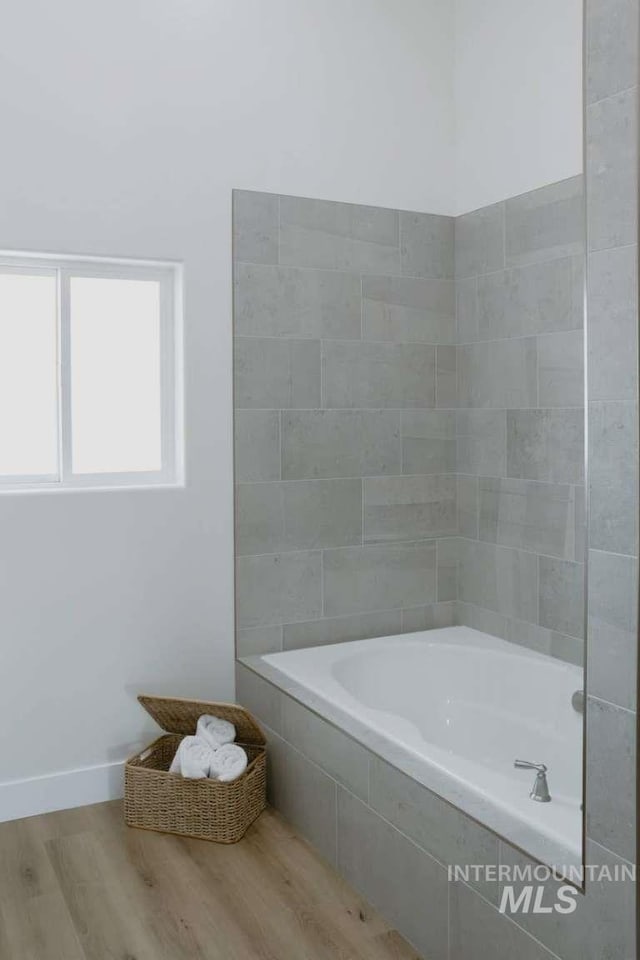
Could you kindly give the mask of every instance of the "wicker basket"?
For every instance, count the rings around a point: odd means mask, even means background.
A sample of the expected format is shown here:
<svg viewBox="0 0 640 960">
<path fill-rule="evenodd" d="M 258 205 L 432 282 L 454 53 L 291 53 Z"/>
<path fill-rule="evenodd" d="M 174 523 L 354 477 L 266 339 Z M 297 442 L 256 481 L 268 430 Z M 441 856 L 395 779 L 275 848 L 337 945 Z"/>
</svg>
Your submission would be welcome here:
<svg viewBox="0 0 640 960">
<path fill-rule="evenodd" d="M 265 738 L 258 724 L 244 708 L 236 705 L 160 697 L 138 696 L 139 702 L 167 733 L 156 740 L 146 749 L 128 760 L 125 766 L 125 820 L 129 826 L 203 839 L 221 843 L 236 843 L 266 806 L 266 765 Z M 195 734 L 198 717 L 203 714 L 212 714 L 233 723 L 236 728 L 236 741 L 246 750 L 249 760 L 246 770 L 238 779 L 225 784 L 212 779 L 190 780 L 167 772 L 183 735 Z"/>
</svg>

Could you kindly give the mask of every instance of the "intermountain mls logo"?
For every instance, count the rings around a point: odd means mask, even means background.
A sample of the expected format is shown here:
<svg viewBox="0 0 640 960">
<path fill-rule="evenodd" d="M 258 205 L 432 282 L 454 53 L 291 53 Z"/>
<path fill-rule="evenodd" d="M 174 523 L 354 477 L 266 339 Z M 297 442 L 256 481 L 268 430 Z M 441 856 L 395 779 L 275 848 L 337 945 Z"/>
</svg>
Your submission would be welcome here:
<svg viewBox="0 0 640 960">
<path fill-rule="evenodd" d="M 577 906 L 578 891 L 575 887 L 568 885 L 559 886 L 555 891 L 555 901 L 550 905 L 544 902 L 547 892 L 544 884 L 529 884 L 522 886 L 517 893 L 513 885 L 505 885 L 502 889 L 499 912 L 511 914 L 522 913 L 546 914 L 553 913 L 568 914 L 574 912 Z"/>
<path fill-rule="evenodd" d="M 448 868 L 448 881 L 462 881 L 466 883 L 498 883 L 500 890 L 499 912 L 507 914 L 572 914 L 577 908 L 578 887 L 592 882 L 635 882 L 636 868 L 630 864 L 617 864 L 612 867 L 604 865 L 553 867 L 531 864 L 476 865 L 453 865 Z"/>
</svg>

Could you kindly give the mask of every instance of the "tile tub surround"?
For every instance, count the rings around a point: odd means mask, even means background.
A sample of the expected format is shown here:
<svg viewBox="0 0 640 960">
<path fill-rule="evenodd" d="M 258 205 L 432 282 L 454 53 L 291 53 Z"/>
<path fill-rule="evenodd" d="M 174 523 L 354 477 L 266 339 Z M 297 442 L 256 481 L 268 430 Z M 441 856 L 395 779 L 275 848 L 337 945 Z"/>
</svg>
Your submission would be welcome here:
<svg viewBox="0 0 640 960">
<path fill-rule="evenodd" d="M 366 746 L 356 740 L 361 731 L 341 729 L 319 716 L 313 709 L 313 694 L 302 704 L 294 680 L 279 689 L 244 663 L 237 663 L 237 699 L 257 715 L 266 730 L 270 760 L 269 799 L 355 888 L 391 921 L 426 960 L 476 960 L 480 955 L 510 960 L 516 955 L 533 960 L 634 960 L 634 889 L 627 883 L 591 884 L 572 915 L 504 915 L 498 911 L 501 890 L 497 882 L 447 882 L 447 866 L 458 864 L 514 864 L 528 861 L 521 852 L 420 784 L 411 774 L 380 758 L 373 739 Z M 589 841 L 586 862 L 614 866 L 629 861 Z M 557 884 L 550 882 L 548 897 Z"/>
<path fill-rule="evenodd" d="M 637 750 L 636 688 L 638 631 L 637 583 L 638 579 L 638 275 L 638 175 L 637 114 L 638 108 L 639 12 L 637 0 L 587 0 L 587 108 L 586 112 L 587 178 L 588 306 L 587 318 L 589 409 L 589 512 L 587 722 L 586 830 L 589 843 L 614 855 L 636 860 L 637 798 L 636 790 Z M 636 957 L 638 945 L 631 941 L 626 955 L 613 939 L 609 956 Z M 627 903 L 624 923 L 631 925 L 635 904 Z"/>
<path fill-rule="evenodd" d="M 583 473 L 582 178 L 577 177 L 454 219 L 415 213 L 238 191 L 234 193 L 234 275 L 236 503 L 238 654 L 359 638 L 431 624 L 481 623 L 502 637 L 580 664 L 583 657 L 583 626 L 578 613 L 585 546 Z M 630 265 L 605 262 L 601 270 L 600 315 L 606 314 L 615 290 L 616 269 L 626 277 L 626 300 L 617 313 L 629 326 Z M 601 523 L 603 541 L 615 535 L 623 502 L 623 490 Z"/>
<path fill-rule="evenodd" d="M 584 658 L 584 560 L 585 548 L 583 310 L 584 210 L 583 177 L 575 177 L 461 216 L 455 222 L 457 357 L 456 469 L 459 479 L 459 534 L 457 564 L 457 621 L 579 664 Z"/>
<path fill-rule="evenodd" d="M 456 349 L 453 218 L 425 214 L 241 191 L 234 191 L 234 396 L 235 410 L 237 650 L 240 655 L 353 639 L 452 623 L 457 592 L 451 542 L 459 535 L 455 457 Z"/>
</svg>

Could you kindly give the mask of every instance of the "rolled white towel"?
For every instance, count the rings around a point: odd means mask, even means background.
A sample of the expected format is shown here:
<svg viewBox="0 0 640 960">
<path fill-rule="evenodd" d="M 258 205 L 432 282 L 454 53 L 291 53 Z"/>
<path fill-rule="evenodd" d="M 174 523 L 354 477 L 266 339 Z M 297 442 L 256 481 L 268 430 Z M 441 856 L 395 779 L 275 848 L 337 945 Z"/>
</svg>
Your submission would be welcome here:
<svg viewBox="0 0 640 960">
<path fill-rule="evenodd" d="M 214 753 L 211 747 L 198 736 L 186 736 L 182 740 L 171 764 L 169 772 L 191 779 L 201 779 L 209 777 Z"/>
<path fill-rule="evenodd" d="M 209 744 L 213 750 L 224 744 L 230 743 L 235 740 L 236 732 L 234 725 L 230 722 L 215 716 L 205 714 L 199 717 L 197 724 L 196 735 Z"/>
<path fill-rule="evenodd" d="M 217 750 L 213 751 L 213 755 L 210 768 L 210 777 L 221 782 L 229 782 L 235 780 L 243 773 L 247 766 L 248 762 L 248 758 L 244 749 L 235 743 L 228 743 L 219 747 Z"/>
</svg>

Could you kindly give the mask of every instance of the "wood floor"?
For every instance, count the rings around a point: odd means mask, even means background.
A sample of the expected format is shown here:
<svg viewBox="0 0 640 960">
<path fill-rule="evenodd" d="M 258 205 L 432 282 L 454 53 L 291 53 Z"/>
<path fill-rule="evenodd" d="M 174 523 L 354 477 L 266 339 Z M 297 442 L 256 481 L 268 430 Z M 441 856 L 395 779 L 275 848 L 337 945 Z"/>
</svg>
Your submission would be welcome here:
<svg viewBox="0 0 640 960">
<path fill-rule="evenodd" d="M 226 846 L 130 829 L 124 825 L 119 801 L 0 824 L 0 960 L 317 960 L 416 960 L 417 956 L 404 940 L 355 894 L 274 811 L 267 810 L 238 845 Z"/>
</svg>

